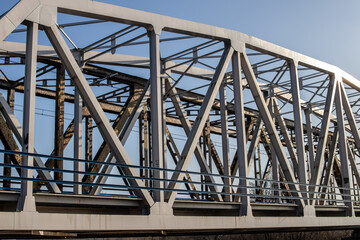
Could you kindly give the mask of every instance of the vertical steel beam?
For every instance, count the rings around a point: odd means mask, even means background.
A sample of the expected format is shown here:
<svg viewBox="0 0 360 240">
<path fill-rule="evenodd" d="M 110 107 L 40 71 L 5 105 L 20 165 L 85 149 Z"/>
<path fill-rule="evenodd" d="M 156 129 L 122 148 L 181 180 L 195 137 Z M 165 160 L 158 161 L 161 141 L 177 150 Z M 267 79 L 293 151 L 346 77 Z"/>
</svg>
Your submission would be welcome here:
<svg viewBox="0 0 360 240">
<path fill-rule="evenodd" d="M 65 69 L 61 63 L 57 69 L 56 80 L 56 97 L 55 102 L 56 100 L 55 107 L 55 142 L 54 144 L 55 156 L 61 157 L 63 156 L 64 146 L 63 136 L 64 128 L 64 111 L 65 89 Z M 54 169 L 60 171 L 54 171 L 54 179 L 58 181 L 63 181 L 63 172 L 59 172 L 63 169 L 63 160 L 55 159 L 54 165 Z M 62 184 L 58 184 L 60 190 L 62 190 Z"/>
<path fill-rule="evenodd" d="M 302 196 L 299 192 L 299 187 L 295 184 L 296 180 L 293 172 L 289 163 L 281 142 L 274 123 L 272 122 L 272 118 L 270 113 L 267 107 L 263 96 L 262 95 L 261 90 L 257 81 L 254 73 L 252 69 L 251 65 L 245 52 L 241 53 L 241 65 L 253 96 L 260 113 L 265 125 L 271 141 L 274 145 L 274 149 L 279 160 L 282 169 L 286 179 L 289 183 L 289 188 L 295 192 L 291 193 L 297 198 L 296 201 L 300 208 L 301 212 L 304 207 L 304 202 Z"/>
<path fill-rule="evenodd" d="M 225 174 L 224 183 L 226 185 L 230 185 L 230 162 L 229 164 L 230 158 L 228 128 L 228 117 L 227 110 L 226 89 L 226 81 L 225 78 L 221 85 L 219 93 L 220 97 L 220 109 L 221 115 L 220 113 L 221 121 L 221 125 L 222 147 L 223 164 L 224 168 L 224 176 Z M 230 195 L 225 195 L 223 200 L 228 202 L 232 200 Z M 230 187 L 224 187 L 224 192 L 229 194 L 230 192 Z"/>
<path fill-rule="evenodd" d="M 295 137 L 296 143 L 296 147 L 298 163 L 298 179 L 301 184 L 307 184 L 306 165 L 306 159 L 304 142 L 303 129 L 302 110 L 301 106 L 300 87 L 298 75 L 298 61 L 289 61 L 290 74 L 291 86 L 292 95 L 292 99 L 294 118 Z M 307 190 L 305 185 L 300 185 L 300 190 L 305 191 Z M 307 193 L 303 192 L 302 194 L 306 199 Z"/>
<path fill-rule="evenodd" d="M 249 191 L 248 184 L 247 176 L 248 168 L 248 160 L 246 150 L 246 143 L 247 145 L 245 122 L 244 104 L 242 84 L 241 71 L 241 60 L 240 53 L 237 51 L 233 53 L 232 60 L 233 81 L 234 89 L 234 97 L 236 126 L 237 152 L 239 168 L 239 175 L 240 179 L 239 181 L 241 206 L 240 207 L 240 216 L 251 216 L 252 214 L 250 203 Z"/>
<path fill-rule="evenodd" d="M 234 50 L 232 47 L 227 46 L 224 51 L 211 82 L 199 111 L 198 115 L 191 130 L 189 134 L 181 155 L 181 161 L 177 164 L 176 169 L 177 170 L 183 171 L 187 169 L 193 154 L 195 150 L 202 131 L 205 125 L 206 121 L 208 117 L 213 103 L 215 99 L 228 66 Z M 166 197 L 170 206 L 172 206 L 174 202 L 177 193 L 176 190 L 179 187 L 180 183 L 170 182 L 168 188 L 169 190 Z M 177 181 L 183 179 L 185 173 L 174 172 L 171 179 Z"/>
<path fill-rule="evenodd" d="M 80 95 L 76 88 L 75 89 L 74 110 L 74 158 L 77 159 L 81 159 L 82 157 L 82 104 L 82 100 Z M 74 184 L 74 194 L 78 194 L 78 195 L 82 193 L 82 185 L 78 184 Z M 74 171 L 79 172 L 82 170 L 81 166 L 81 162 L 77 161 L 74 161 Z M 74 176 L 74 182 L 81 182 L 81 178 L 82 180 L 81 174 L 75 173 Z"/>
<path fill-rule="evenodd" d="M 34 138 L 35 102 L 36 80 L 37 50 L 38 34 L 38 23 L 29 22 L 27 28 L 26 51 L 25 68 L 24 91 L 24 103 L 23 126 L 23 132 L 22 151 L 25 153 L 34 153 Z M 21 191 L 17 206 L 17 211 L 36 211 L 35 200 L 33 193 L 33 182 L 29 180 L 21 180 Z M 33 157 L 25 155 L 23 155 L 22 165 L 30 167 L 33 167 Z M 21 177 L 30 179 L 33 178 L 33 171 L 30 169 L 22 169 Z"/>
<path fill-rule="evenodd" d="M 124 164 L 132 165 L 132 162 L 127 154 L 125 149 L 117 137 L 115 132 L 112 128 L 105 114 L 90 87 L 75 59 L 62 36 L 56 25 L 52 25 L 51 27 L 46 27 L 45 31 L 50 41 L 66 68 L 69 75 L 73 80 L 73 82 L 92 116 L 104 139 L 106 141 L 117 160 Z M 148 191 L 144 189 L 137 189 L 135 191 L 139 197 L 143 199 L 145 206 L 152 206 L 154 202 Z M 124 168 L 125 174 L 131 176 L 138 176 L 137 170 L 130 168 Z M 136 179 L 129 179 L 129 182 L 133 185 L 143 187 L 144 185 L 143 181 Z"/>
<path fill-rule="evenodd" d="M 93 151 L 92 153 L 93 147 L 93 121 L 91 116 L 87 116 L 85 119 L 85 159 L 88 160 L 92 160 L 93 158 Z M 89 164 L 85 164 L 85 170 L 87 171 L 88 167 L 89 169 Z"/>
<path fill-rule="evenodd" d="M 341 95 L 340 83 L 337 80 L 337 89 L 335 95 L 335 101 L 337 121 L 337 125 L 339 137 L 338 144 L 339 144 L 339 148 L 341 167 L 343 187 L 343 192 L 344 196 L 345 204 L 347 208 L 346 212 L 348 216 L 354 216 L 353 202 L 351 202 L 352 198 L 350 195 L 351 193 L 350 186 L 351 188 L 351 181 L 349 167 L 348 156 L 347 139 L 345 129 L 345 125 L 343 113 L 343 105 Z"/>
<path fill-rule="evenodd" d="M 278 160 L 275 148 L 276 148 L 275 143 L 274 145 L 272 141 L 270 141 L 271 164 L 272 168 L 271 170 L 272 172 L 272 180 L 275 182 L 272 182 L 272 187 L 274 190 L 275 203 L 280 203 L 280 199 L 279 192 L 277 189 L 279 189 L 279 185 L 277 181 L 279 181 L 279 173 Z M 270 98 L 269 107 L 269 111 L 271 115 L 272 119 L 272 120 L 275 124 L 275 106 L 273 94 L 273 91 L 271 91 Z"/>
<path fill-rule="evenodd" d="M 162 103 L 162 126 L 163 134 L 162 132 L 163 137 L 162 141 L 163 145 L 163 167 L 164 169 L 168 169 L 167 156 L 167 135 L 166 128 L 167 130 L 166 121 L 166 105 L 164 97 L 166 92 L 166 84 L 165 86 L 166 79 L 164 78 L 161 79 L 162 89 L 162 99 L 161 97 Z M 168 173 L 167 171 L 163 171 L 163 178 L 166 179 L 168 178 Z M 164 181 L 163 186 L 165 188 L 166 188 L 168 183 Z"/>
<path fill-rule="evenodd" d="M 307 139 L 308 149 L 310 168 L 310 176 L 312 176 L 313 171 L 314 167 L 314 163 L 315 159 L 314 160 L 315 155 L 314 150 L 313 133 L 312 126 L 312 117 L 311 119 L 312 112 L 312 108 L 311 104 L 308 104 L 306 108 L 304 110 L 306 118 L 306 125 Z"/>
<path fill-rule="evenodd" d="M 163 141 L 164 137 L 163 124 L 162 101 L 162 84 L 160 73 L 160 31 L 151 30 L 153 31 L 149 31 L 150 45 L 150 86 L 151 96 L 150 100 L 151 112 L 151 136 L 153 145 L 152 150 L 153 167 L 158 168 L 163 168 L 163 149 L 164 145 Z M 159 190 L 155 190 L 153 194 L 154 201 L 159 202 L 164 202 L 164 192 Z M 163 179 L 164 177 L 163 171 L 154 171 L 154 178 Z M 162 181 L 154 181 L 154 188 L 164 188 L 164 182 Z"/>
</svg>

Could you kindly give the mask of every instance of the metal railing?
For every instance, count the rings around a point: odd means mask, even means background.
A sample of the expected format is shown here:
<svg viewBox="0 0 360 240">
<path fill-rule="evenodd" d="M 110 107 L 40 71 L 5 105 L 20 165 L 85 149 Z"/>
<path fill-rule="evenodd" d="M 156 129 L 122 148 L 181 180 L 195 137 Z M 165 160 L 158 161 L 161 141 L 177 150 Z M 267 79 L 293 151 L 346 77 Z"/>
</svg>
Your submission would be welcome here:
<svg viewBox="0 0 360 240">
<path fill-rule="evenodd" d="M 0 179 L 3 183 L 10 180 L 11 188 L 0 186 L 0 190 L 4 190 L 21 191 L 21 181 L 30 181 L 42 183 L 55 183 L 62 186 L 62 193 L 66 194 L 73 193 L 76 185 L 79 185 L 93 188 L 98 187 L 102 188 L 101 195 L 107 195 L 136 197 L 133 192 L 139 189 L 146 189 L 151 193 L 155 191 L 176 191 L 181 198 L 204 200 L 211 200 L 215 201 L 212 196 L 219 194 L 223 196 L 230 195 L 233 200 L 244 196 L 248 196 L 252 202 L 281 203 L 294 203 L 299 199 L 310 201 L 315 201 L 316 204 L 323 205 L 342 205 L 351 202 L 355 205 L 359 205 L 358 187 L 352 188 L 347 188 L 336 186 L 313 185 L 266 179 L 259 179 L 247 177 L 231 176 L 226 176 L 213 173 L 209 174 L 193 171 L 182 171 L 171 169 L 165 169 L 105 162 L 96 162 L 87 160 L 38 154 L 26 153 L 7 150 L 0 150 L 0 153 L 14 155 L 29 156 L 64 161 L 64 169 L 47 168 L 32 166 L 25 166 L 12 164 L 0 163 Z M 158 171 L 166 173 L 179 173 L 184 176 L 183 180 L 162 179 L 158 178 L 110 173 L 75 171 L 73 167 L 75 162 L 82 164 L 98 164 L 104 166 L 126 168 L 130 168 L 138 170 L 148 171 L 150 176 L 153 171 Z M 27 169 L 39 172 L 48 171 L 53 178 L 55 172 L 59 172 L 63 173 L 63 180 L 46 179 L 37 177 L 29 178 L 22 178 L 14 169 Z M 87 175 L 96 177 L 93 182 L 75 182 L 73 179 L 75 175 Z M 137 179 L 143 181 L 143 186 L 135 186 L 126 184 L 128 180 Z M 169 182 L 181 183 L 180 188 L 170 189 L 166 187 Z M 11 176 L 4 176 L 2 168 L 12 168 Z M 155 181 L 159 181 L 164 182 L 164 188 L 157 188 L 153 186 Z M 201 176 L 205 177 L 212 177 L 216 182 L 201 181 Z M 104 183 L 96 183 L 98 177 L 105 177 L 109 179 Z M 233 180 L 233 184 L 229 185 L 224 184 L 223 179 L 228 178 Z M 46 186 L 42 186 L 37 192 L 49 192 Z M 238 182 L 246 180 L 248 186 L 240 186 Z M 209 187 L 217 187 L 217 192 L 211 191 Z M 316 192 L 308 190 L 316 187 L 320 190 Z M 83 191 L 82 194 L 89 195 L 89 191 Z M 239 190 L 245 188 L 249 190 L 246 192 Z M 291 186 L 296 186 L 295 190 L 290 189 Z M 230 192 L 225 192 L 225 188 L 229 188 Z M 185 176 L 191 176 L 191 181 Z M 301 197 L 295 196 L 301 194 Z M 260 182 L 259 186 L 255 185 Z"/>
</svg>

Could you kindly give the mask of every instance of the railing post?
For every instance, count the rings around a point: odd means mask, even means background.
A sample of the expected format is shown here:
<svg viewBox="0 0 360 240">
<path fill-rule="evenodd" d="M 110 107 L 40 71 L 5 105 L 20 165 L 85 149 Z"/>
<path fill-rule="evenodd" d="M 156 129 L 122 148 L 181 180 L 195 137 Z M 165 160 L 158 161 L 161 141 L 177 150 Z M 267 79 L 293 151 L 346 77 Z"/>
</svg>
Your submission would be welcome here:
<svg viewBox="0 0 360 240">
<path fill-rule="evenodd" d="M 22 151 L 25 153 L 34 153 L 34 131 L 35 109 L 36 74 L 37 57 L 38 23 L 29 22 L 27 28 L 25 72 L 24 87 L 24 103 L 23 126 L 23 132 Z M 35 200 L 33 193 L 33 181 L 29 180 L 22 180 L 21 185 L 21 192 L 17 206 L 17 211 L 36 211 Z M 22 161 L 22 165 L 26 167 L 33 167 L 33 157 L 31 156 L 24 155 Z M 33 170 L 23 168 L 21 172 L 21 177 L 30 179 L 33 178 Z"/>
</svg>

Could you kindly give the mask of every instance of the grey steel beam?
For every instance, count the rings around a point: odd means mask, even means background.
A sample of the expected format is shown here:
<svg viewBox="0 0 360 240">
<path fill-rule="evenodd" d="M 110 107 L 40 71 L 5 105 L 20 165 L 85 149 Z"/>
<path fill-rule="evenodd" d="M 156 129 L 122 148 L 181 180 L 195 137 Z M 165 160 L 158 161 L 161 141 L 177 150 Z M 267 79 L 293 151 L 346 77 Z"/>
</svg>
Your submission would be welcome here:
<svg viewBox="0 0 360 240">
<path fill-rule="evenodd" d="M 227 110 L 226 89 L 226 80 L 224 80 L 221 85 L 219 93 L 220 99 L 220 109 L 221 113 L 220 114 L 221 122 L 222 134 L 221 132 L 222 142 L 222 154 L 223 158 L 224 174 L 226 176 L 224 179 L 224 184 L 226 185 L 230 185 L 230 178 L 228 178 L 230 175 L 230 162 L 229 164 L 230 158 L 228 128 L 228 117 Z M 231 201 L 232 196 L 228 195 L 224 195 L 224 201 L 228 201 L 227 202 Z M 224 192 L 229 194 L 231 190 L 230 187 L 224 187 Z"/>
<path fill-rule="evenodd" d="M 247 144 L 245 123 L 244 104 L 242 84 L 241 71 L 241 61 L 240 52 L 235 51 L 232 57 L 232 65 L 233 81 L 234 89 L 235 111 L 236 126 L 237 142 L 237 156 L 239 168 L 239 175 L 240 179 L 239 181 L 241 206 L 240 207 L 240 216 L 251 216 L 252 212 L 250 202 L 248 183 L 247 176 L 248 178 L 248 160 L 246 150 L 246 144 Z"/>
<path fill-rule="evenodd" d="M 297 153 L 298 171 L 297 173 L 300 184 L 307 184 L 306 163 L 306 159 L 304 141 L 304 136 L 302 114 L 300 91 L 300 86 L 298 74 L 298 63 L 295 61 L 289 61 L 291 87 L 292 97 L 292 101 L 294 117 L 295 130 L 296 152 Z M 301 185 L 300 186 L 300 190 L 305 191 L 301 194 L 306 198 L 308 194 L 306 193 L 307 189 L 305 185 Z"/>
<path fill-rule="evenodd" d="M 176 88 L 171 86 L 173 86 L 172 80 L 168 77 L 166 80 L 166 86 L 167 92 L 168 90 L 171 95 L 171 100 L 174 106 L 176 113 L 179 118 L 184 131 L 188 138 L 192 128 L 192 125 L 187 116 L 183 106 L 182 104 Z M 202 172 L 209 174 L 211 174 L 211 171 L 202 152 L 200 147 L 197 143 L 195 150 L 195 156 L 198 163 Z M 220 201 L 221 201 L 222 198 L 218 191 L 217 187 L 212 185 L 213 186 L 209 186 L 211 191 L 218 194 L 213 194 L 215 200 Z M 205 177 L 206 181 L 207 181 L 211 183 L 215 183 L 215 179 L 211 176 L 207 176 Z"/>
<path fill-rule="evenodd" d="M 308 104 L 304 111 L 306 119 L 306 124 L 307 140 L 309 159 L 309 163 L 310 167 L 309 172 L 310 170 L 310 176 L 312 176 L 314 167 L 315 156 L 314 149 L 313 134 L 312 119 L 311 114 L 312 116 L 312 108 L 311 104 Z"/>
<path fill-rule="evenodd" d="M 118 139 L 99 103 L 96 98 L 71 52 L 58 29 L 55 23 L 50 27 L 46 27 L 45 31 L 50 41 L 67 70 L 68 74 L 73 80 L 74 84 L 88 109 L 97 125 L 104 139 L 109 146 L 117 160 L 123 163 L 123 164 L 132 165 L 132 162 L 126 152 L 124 147 Z M 145 205 L 151 206 L 154 202 L 152 198 L 147 190 L 142 189 L 136 191 L 139 197 L 143 198 Z M 128 168 L 124 168 L 125 175 L 134 176 L 139 176 L 135 169 Z M 144 187 L 144 184 L 141 180 L 135 179 L 128 180 L 132 185 Z"/>
<path fill-rule="evenodd" d="M 35 100 L 36 78 L 37 54 L 38 30 L 38 23 L 29 22 L 27 26 L 26 48 L 25 69 L 24 90 L 23 131 L 22 152 L 27 153 L 34 153 L 35 117 Z M 36 211 L 35 200 L 33 193 L 33 181 L 29 180 L 21 180 L 21 191 L 17 206 L 17 211 L 27 211 L 32 212 Z M 23 155 L 22 162 L 22 166 L 33 167 L 33 156 Z M 21 177 L 27 179 L 33 178 L 33 170 L 24 168 L 21 171 Z"/>
<path fill-rule="evenodd" d="M 27 1 L 21 1 L 17 3 L 14 7 L 0 18 L 0 42 L 4 40 L 8 35 L 16 29 L 18 25 L 19 25 L 40 6 L 40 2 L 37 0 L 31 0 Z"/>
<path fill-rule="evenodd" d="M 330 146 L 328 158 L 325 170 L 325 175 L 323 179 L 322 184 L 324 186 L 321 191 L 323 194 L 321 195 L 321 199 L 324 199 L 326 195 L 325 194 L 328 189 L 329 185 L 329 182 L 331 175 L 334 171 L 333 171 L 335 163 L 336 156 L 335 156 L 337 148 L 338 140 L 338 132 L 337 128 L 335 128 L 333 137 L 332 137 Z"/>
<path fill-rule="evenodd" d="M 0 110 L 5 118 L 7 123 L 12 131 L 13 131 L 14 135 L 18 141 L 19 143 L 23 142 L 23 130 L 18 120 L 15 115 L 12 111 L 10 107 L 7 103 L 7 102 L 0 91 Z M 60 193 L 60 191 L 56 183 L 52 182 L 46 182 L 47 187 L 51 192 Z M 45 170 L 38 170 L 38 174 L 44 179 L 49 180 L 53 180 L 53 179 L 49 172 Z M 46 168 L 45 164 L 42 161 L 40 157 L 34 157 L 35 162 L 34 163 L 35 166 L 42 168 Z M 34 148 L 34 153 L 36 153 L 36 151 Z"/>
<path fill-rule="evenodd" d="M 338 86 L 340 86 L 341 92 L 342 102 L 347 119 L 350 126 L 351 132 L 355 141 L 355 145 L 359 152 L 360 150 L 360 134 L 358 129 L 357 126 L 356 120 L 354 115 L 350 104 L 346 93 L 344 85 L 342 83 Z"/>
<path fill-rule="evenodd" d="M 119 139 L 124 146 L 133 128 L 142 111 L 146 105 L 148 99 L 149 99 L 150 95 L 150 91 L 149 86 L 150 86 L 150 82 L 148 82 L 148 83 L 143 90 L 139 98 L 136 98 L 137 101 L 135 105 L 132 109 L 131 113 L 125 125 L 121 131 L 119 138 Z M 102 174 L 110 174 L 114 166 L 112 165 L 103 165 L 101 171 Z M 90 192 L 90 195 L 99 195 L 102 189 L 102 186 L 93 186 L 93 187 Z M 96 181 L 97 184 L 104 184 L 108 178 L 107 176 L 98 176 L 97 180 Z M 112 152 L 108 157 L 105 162 L 108 163 L 114 163 L 117 161 Z"/>
<path fill-rule="evenodd" d="M 345 189 L 342 189 L 344 195 L 343 199 L 345 200 L 345 204 L 347 207 L 347 211 L 346 209 L 347 216 L 355 216 L 353 203 L 351 201 L 353 197 L 347 195 L 352 194 L 350 189 L 351 185 L 351 178 L 349 170 L 348 155 L 347 138 L 345 129 L 345 125 L 343 113 L 343 105 L 342 101 L 340 85 L 339 81 L 337 81 L 337 89 L 335 93 L 335 101 L 337 120 L 337 125 L 339 136 L 338 145 L 339 143 L 339 151 L 341 166 L 342 179 L 343 185 L 341 186 Z"/>
<path fill-rule="evenodd" d="M 320 169 L 323 164 L 326 145 L 327 139 L 328 139 L 330 119 L 334 101 L 336 88 L 337 88 L 337 81 L 333 75 L 331 75 L 330 80 L 326 101 L 324 108 L 324 115 L 322 119 L 321 130 L 319 137 L 315 158 L 314 168 L 310 182 L 311 185 L 319 185 L 321 178 L 320 173 Z M 318 186 L 308 188 L 310 192 L 318 192 Z M 309 194 L 310 199 L 314 194 Z M 312 204 L 316 203 L 312 200 Z"/>
<path fill-rule="evenodd" d="M 150 51 L 150 84 L 151 96 L 150 100 L 151 114 L 151 127 L 152 149 L 152 153 L 153 167 L 158 168 L 163 168 L 164 159 L 163 158 L 164 147 L 163 126 L 162 99 L 162 81 L 160 75 L 160 44 L 159 40 L 161 31 L 156 29 L 149 31 L 149 35 L 150 43 L 149 47 Z M 153 195 L 154 201 L 159 202 L 164 202 L 164 192 L 159 190 L 154 190 Z M 153 174 L 154 178 L 160 179 L 164 179 L 164 171 L 154 171 Z M 160 180 L 161 181 L 154 181 L 153 186 L 158 189 L 164 187 L 164 182 Z"/>
<path fill-rule="evenodd" d="M 274 97 L 273 101 L 275 114 L 275 119 L 277 120 L 277 124 L 278 124 L 280 128 L 280 132 L 283 136 L 283 138 L 284 140 L 290 156 L 294 167 L 294 171 L 297 172 L 298 172 L 298 158 L 296 154 L 295 153 L 294 147 L 289 134 L 286 127 L 285 122 L 283 117 L 279 106 L 276 99 Z"/>
<path fill-rule="evenodd" d="M 304 208 L 304 202 L 302 196 L 299 192 L 300 190 L 296 182 L 295 176 L 288 161 L 280 140 L 279 136 L 277 133 L 275 125 L 272 121 L 271 115 L 267 107 L 263 96 L 262 95 L 261 90 L 257 81 L 254 73 L 252 69 L 251 65 L 245 52 L 241 53 L 241 65 L 253 96 L 255 101 L 263 120 L 265 125 L 271 141 L 274 145 L 274 151 L 275 151 L 284 174 L 286 179 L 289 183 L 290 189 L 294 191 L 292 194 L 298 198 L 296 201 L 300 208 L 300 210 Z"/>
<path fill-rule="evenodd" d="M 128 119 L 131 118 L 131 114 L 136 106 L 137 106 L 139 102 L 139 98 L 144 95 L 145 92 L 139 87 L 135 84 L 134 89 L 132 94 L 128 99 L 125 105 L 122 110 L 118 114 L 118 115 L 113 124 L 113 129 L 118 136 L 123 128 L 124 129 L 125 125 L 129 123 Z M 98 150 L 93 160 L 98 163 L 89 164 L 89 169 L 88 167 L 87 172 L 92 173 L 98 172 L 101 168 L 103 166 L 99 163 L 104 162 L 107 158 L 110 152 L 111 152 L 109 147 L 105 141 L 103 141 Z M 93 182 L 96 176 L 91 174 L 86 174 L 83 178 L 83 182 Z M 89 190 L 90 186 L 84 186 L 84 190 L 87 191 Z M 149 81 L 145 88 L 148 89 Z M 108 158 L 110 161 L 114 156 L 110 157 L 112 158 Z"/>
<path fill-rule="evenodd" d="M 349 159 L 352 170 L 356 180 L 358 186 L 360 186 L 360 176 L 359 171 L 357 167 L 357 163 L 356 163 L 354 154 L 353 153 L 350 148 L 349 143 L 347 144 L 348 158 Z M 355 188 L 354 184 L 353 182 L 353 188 Z"/>
<path fill-rule="evenodd" d="M 278 189 L 280 188 L 280 184 L 278 184 L 279 179 L 281 172 L 282 171 L 279 172 L 279 163 L 276 151 L 276 145 L 272 142 L 274 141 L 270 141 L 270 157 L 272 169 L 271 167 L 272 176 L 272 180 L 276 181 L 271 183 L 272 187 L 274 190 L 275 201 L 276 203 L 280 203 L 280 198 Z M 275 111 L 274 96 L 272 88 L 271 91 L 269 99 L 270 99 L 268 107 L 270 113 L 272 118 L 271 120 L 275 123 L 276 118 L 275 117 Z"/>
<path fill-rule="evenodd" d="M 74 158 L 77 159 L 82 159 L 82 144 L 83 140 L 82 135 L 82 110 L 83 106 L 81 97 L 75 87 L 74 114 Z M 78 194 L 76 195 L 82 194 L 82 185 L 78 184 L 74 184 L 74 194 Z M 81 162 L 77 161 L 74 161 L 74 171 L 78 172 L 82 171 L 82 166 Z M 81 174 L 75 173 L 74 176 L 74 182 L 77 183 L 81 182 L 82 176 L 81 178 Z"/>
<path fill-rule="evenodd" d="M 204 101 L 200 108 L 199 113 L 189 134 L 188 139 L 186 142 L 181 155 L 181 161 L 177 164 L 176 169 L 182 171 L 186 170 L 190 162 L 192 155 L 195 150 L 200 136 L 206 121 L 208 117 L 213 103 L 215 99 L 219 89 L 229 63 L 231 58 L 234 51 L 232 47 L 227 46 L 225 49 L 223 54 L 217 67 L 213 78 L 205 96 Z M 174 202 L 177 193 L 176 190 L 179 186 L 179 183 L 172 182 L 168 184 L 168 189 L 173 191 L 167 191 L 166 198 L 170 206 L 172 206 Z M 174 172 L 171 179 L 174 180 L 180 180 L 184 177 L 184 173 Z"/>
<path fill-rule="evenodd" d="M 55 111 L 55 118 L 54 151 L 55 151 L 54 155 L 59 157 L 63 157 L 64 145 L 64 141 L 63 137 L 64 129 L 64 111 L 65 89 L 65 68 L 61 65 L 57 68 L 56 79 L 56 88 Z M 58 181 L 63 181 L 63 174 L 61 170 L 63 169 L 63 161 L 58 159 L 54 160 L 54 169 L 59 170 L 54 172 L 54 179 Z M 62 184 L 58 184 L 59 187 L 62 191 Z"/>
</svg>

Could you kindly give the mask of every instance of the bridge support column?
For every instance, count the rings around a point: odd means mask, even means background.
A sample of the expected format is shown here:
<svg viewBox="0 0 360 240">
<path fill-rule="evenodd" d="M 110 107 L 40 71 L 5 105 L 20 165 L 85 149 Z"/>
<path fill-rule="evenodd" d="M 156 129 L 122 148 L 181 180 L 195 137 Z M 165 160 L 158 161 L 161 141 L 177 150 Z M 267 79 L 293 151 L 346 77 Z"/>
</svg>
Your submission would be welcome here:
<svg viewBox="0 0 360 240">
<path fill-rule="evenodd" d="M 74 111 L 74 158 L 77 159 L 81 159 L 82 157 L 82 104 L 82 99 L 78 92 L 76 88 L 75 89 Z M 74 184 L 74 194 L 81 194 L 82 192 L 82 185 L 78 184 Z M 74 171 L 81 171 L 81 162 L 74 161 Z M 74 176 L 74 181 L 77 182 L 81 182 L 82 176 L 79 174 L 75 173 Z"/>
<path fill-rule="evenodd" d="M 303 124 L 302 115 L 301 100 L 300 93 L 301 87 L 300 80 L 298 77 L 298 61 L 292 61 L 289 63 L 290 67 L 290 71 L 291 89 L 293 98 L 293 106 L 294 120 L 295 132 L 296 148 L 298 163 L 298 173 L 297 173 L 300 184 L 306 184 L 307 182 L 305 153 Z M 307 187 L 304 185 L 300 185 L 300 189 L 304 198 L 307 198 L 308 194 L 307 193 Z M 309 201 L 305 200 L 305 204 Z"/>
<path fill-rule="evenodd" d="M 233 80 L 234 88 L 235 110 L 236 127 L 237 141 L 237 152 L 239 168 L 240 182 L 239 180 L 240 194 L 241 194 L 240 198 L 241 202 L 240 213 L 241 216 L 252 216 L 252 210 L 251 210 L 249 193 L 247 176 L 248 162 L 246 150 L 246 135 L 245 120 L 244 107 L 243 92 L 241 74 L 241 63 L 240 52 L 235 51 L 232 57 L 232 62 Z"/>
<path fill-rule="evenodd" d="M 150 100 L 151 110 L 151 128 L 152 152 L 153 168 L 164 168 L 163 158 L 164 148 L 163 115 L 162 106 L 163 108 L 162 99 L 162 80 L 160 74 L 160 37 L 161 29 L 154 29 L 149 31 L 150 45 L 150 88 L 151 96 Z M 154 180 L 153 187 L 157 189 L 164 189 L 164 182 L 161 180 L 164 179 L 164 171 L 154 170 L 153 177 L 157 179 L 161 179 L 160 181 Z M 164 202 L 164 191 L 160 190 L 154 190 L 153 198 L 155 202 Z"/>
<path fill-rule="evenodd" d="M 36 74 L 37 54 L 38 28 L 38 23 L 29 22 L 27 28 L 26 51 L 26 57 L 24 87 L 24 104 L 23 127 L 23 132 L 22 151 L 25 153 L 34 153 L 34 131 L 35 109 Z M 17 205 L 17 211 L 27 211 L 31 212 L 36 211 L 35 200 L 33 193 L 33 182 L 25 179 L 33 179 L 33 170 L 23 168 L 21 172 L 21 177 L 26 180 L 21 181 L 21 193 Z M 29 156 L 23 155 L 22 165 L 26 167 L 33 167 L 33 157 Z"/>
</svg>

